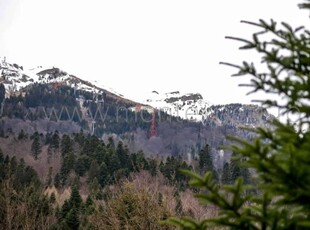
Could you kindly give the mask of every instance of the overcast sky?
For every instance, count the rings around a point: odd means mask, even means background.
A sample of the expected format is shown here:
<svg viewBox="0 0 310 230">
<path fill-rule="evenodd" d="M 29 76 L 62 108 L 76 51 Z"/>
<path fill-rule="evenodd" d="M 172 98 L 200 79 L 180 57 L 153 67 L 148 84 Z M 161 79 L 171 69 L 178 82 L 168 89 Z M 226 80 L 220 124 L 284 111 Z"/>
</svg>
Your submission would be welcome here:
<svg viewBox="0 0 310 230">
<path fill-rule="evenodd" d="M 4 0 L 0 0 L 0 56 L 6 56 L 8 60 L 30 68 L 39 65 L 45 65 L 59 67 L 84 79 L 90 79 L 99 81 L 132 98 L 138 98 L 139 94 L 154 90 L 165 92 L 179 90 L 186 92 L 200 92 L 209 101 L 222 104 L 234 102 L 249 103 L 251 98 L 244 96 L 247 90 L 238 88 L 238 83 L 248 81 L 229 77 L 235 70 L 219 65 L 220 61 L 239 63 L 244 59 L 248 60 L 258 58 L 252 53 L 247 53 L 238 50 L 238 43 L 224 39 L 225 35 L 250 37 L 254 30 L 250 26 L 241 24 L 240 20 L 256 21 L 261 18 L 289 22 L 293 25 L 308 24 L 308 13 L 298 9 L 297 3 L 301 1 L 289 0 L 224 0 L 220 1 L 196 0 L 107 0 Z"/>
</svg>

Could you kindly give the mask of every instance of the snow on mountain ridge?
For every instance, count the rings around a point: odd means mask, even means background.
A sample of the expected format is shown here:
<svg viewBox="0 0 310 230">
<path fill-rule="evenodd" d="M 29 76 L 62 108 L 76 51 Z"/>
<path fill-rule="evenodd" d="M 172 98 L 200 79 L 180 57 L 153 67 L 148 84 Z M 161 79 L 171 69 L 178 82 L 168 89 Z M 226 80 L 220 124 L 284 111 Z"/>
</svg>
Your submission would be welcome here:
<svg viewBox="0 0 310 230">
<path fill-rule="evenodd" d="M 118 93 L 114 90 L 97 81 L 87 81 L 70 74 L 58 68 L 52 67 L 47 68 L 40 66 L 25 71 L 23 67 L 16 64 L 11 64 L 6 61 L 5 58 L 0 58 L 0 83 L 3 83 L 6 89 L 6 97 L 17 93 L 22 89 L 34 83 L 50 84 L 55 84 L 56 87 L 63 84 L 71 87 L 77 90 L 82 90 L 99 94 L 107 92 L 118 100 L 120 99 L 128 101 L 132 111 L 137 112 L 141 110 L 145 110 L 151 113 L 156 109 L 163 111 L 170 115 L 184 119 L 193 121 L 206 123 L 212 121 L 219 125 L 229 122 L 233 122 L 230 117 L 231 114 L 236 114 L 237 121 L 241 117 L 240 123 L 247 124 L 256 124 L 254 117 L 251 122 L 248 118 L 244 118 L 248 114 L 248 110 L 257 110 L 257 108 L 253 108 L 246 105 L 215 105 L 204 99 L 200 93 L 186 93 L 178 91 L 174 91 L 163 93 L 154 90 L 144 95 L 139 91 L 139 98 L 130 98 Z M 268 114 L 257 112 L 255 113 L 261 117 L 268 118 Z"/>
<path fill-rule="evenodd" d="M 197 93 L 185 93 L 178 91 L 174 91 L 165 93 L 161 93 L 158 91 L 153 90 L 153 91 L 147 94 L 140 102 L 143 104 L 149 105 L 158 110 L 164 111 L 170 115 L 193 121 L 202 121 L 209 115 L 208 109 L 211 105 L 211 103 L 204 99 L 201 94 Z"/>
<path fill-rule="evenodd" d="M 84 80 L 68 73 L 58 68 L 54 67 L 45 67 L 39 66 L 28 70 L 24 70 L 22 66 L 15 64 L 8 63 L 4 57 L 0 57 L 0 82 L 3 83 L 6 89 L 6 95 L 7 97 L 34 83 L 39 83 L 46 84 L 51 83 L 64 84 L 77 89 L 97 93 L 101 93 L 105 90 L 120 97 L 123 96 L 112 89 L 104 86 L 105 85 L 98 85 L 97 82 L 92 82 Z"/>
<path fill-rule="evenodd" d="M 52 67 L 45 68 L 41 66 L 28 70 L 25 70 L 20 66 L 16 64 L 8 64 L 4 58 L 0 63 L 0 70 L 2 82 L 5 86 L 8 96 L 12 93 L 16 92 L 29 85 L 35 83 L 44 83 L 42 84 L 52 83 L 65 84 L 77 89 L 98 93 L 102 92 L 103 89 L 125 99 L 127 98 L 118 93 L 111 88 L 104 85 L 97 81 L 86 81 L 69 74 L 66 72 L 58 68 Z M 164 93 L 163 94 L 156 91 L 152 91 L 151 94 L 147 95 L 141 100 L 132 100 L 148 106 L 145 107 L 147 111 L 151 112 L 150 106 L 156 109 L 161 110 L 173 116 L 195 121 L 201 121 L 207 116 L 207 108 L 211 105 L 198 93 L 182 93 L 179 91 L 175 91 Z"/>
</svg>

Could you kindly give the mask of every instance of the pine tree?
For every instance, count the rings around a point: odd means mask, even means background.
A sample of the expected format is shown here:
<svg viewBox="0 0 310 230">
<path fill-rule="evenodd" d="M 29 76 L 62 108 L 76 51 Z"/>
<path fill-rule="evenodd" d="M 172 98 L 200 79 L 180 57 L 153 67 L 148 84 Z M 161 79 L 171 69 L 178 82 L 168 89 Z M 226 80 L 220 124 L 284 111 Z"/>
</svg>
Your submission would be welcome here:
<svg viewBox="0 0 310 230">
<path fill-rule="evenodd" d="M 53 204 L 56 202 L 56 196 L 54 192 L 52 192 L 52 194 L 50 196 L 50 203 Z"/>
<path fill-rule="evenodd" d="M 74 168 L 75 168 L 75 172 L 80 176 L 84 176 L 88 169 L 89 169 L 91 162 L 91 158 L 87 156 L 84 156 L 84 155 L 80 157 L 76 160 Z"/>
<path fill-rule="evenodd" d="M 73 144 L 71 139 L 68 135 L 64 134 L 62 137 L 61 142 L 61 150 L 62 156 L 64 156 L 69 153 L 73 152 Z"/>
<path fill-rule="evenodd" d="M 93 200 L 91 196 L 88 196 L 86 200 L 85 206 L 86 208 L 86 213 L 89 215 L 93 213 L 95 209 L 94 201 Z"/>
<path fill-rule="evenodd" d="M 53 173 L 53 167 L 49 167 L 49 168 L 46 180 L 46 186 L 50 186 L 49 187 L 51 186 L 53 182 L 53 177 L 52 179 Z"/>
<path fill-rule="evenodd" d="M 54 150 L 59 148 L 60 144 L 60 140 L 59 135 L 57 129 L 52 136 L 50 145 L 53 150 L 54 148 Z"/>
<path fill-rule="evenodd" d="M 217 174 L 214 168 L 213 163 L 213 162 L 209 146 L 208 144 L 200 151 L 199 156 L 199 164 L 200 174 L 202 174 L 208 171 L 211 171 L 213 174 L 214 178 L 217 178 Z"/>
<path fill-rule="evenodd" d="M 4 155 L 2 150 L 0 147 L 0 164 L 3 163 L 4 163 Z"/>
<path fill-rule="evenodd" d="M 0 104 L 4 101 L 5 97 L 5 88 L 2 82 L 0 85 Z"/>
<path fill-rule="evenodd" d="M 110 173 L 112 173 L 108 168 L 106 164 L 105 163 L 104 161 L 100 166 L 99 169 L 98 181 L 101 186 L 103 187 L 109 183 L 109 182 L 110 176 L 109 178 Z"/>
<path fill-rule="evenodd" d="M 246 162 L 246 159 L 243 157 L 237 156 L 239 155 L 234 152 L 233 153 L 230 160 L 230 182 L 231 184 L 235 182 L 239 177 L 242 177 L 245 184 L 249 184 L 251 182 L 250 179 L 250 173 L 248 168 L 244 167 L 242 167 L 242 163 Z"/>
<path fill-rule="evenodd" d="M 18 135 L 18 140 L 22 140 L 27 139 L 27 135 L 25 133 L 23 129 L 22 128 Z"/>
<path fill-rule="evenodd" d="M 91 163 L 90 168 L 88 172 L 88 181 L 92 181 L 93 179 L 97 177 L 97 179 L 100 173 L 99 165 L 98 165 L 97 161 L 93 160 Z"/>
<path fill-rule="evenodd" d="M 225 162 L 223 169 L 222 178 L 221 177 L 222 181 L 221 179 L 223 185 L 231 184 L 231 175 L 230 166 L 228 162 Z"/>
<path fill-rule="evenodd" d="M 118 155 L 114 153 L 111 157 L 110 160 L 108 167 L 109 172 L 112 174 L 117 171 L 121 167 L 120 162 Z"/>
<path fill-rule="evenodd" d="M 61 177 L 59 173 L 56 173 L 54 180 L 54 185 L 56 188 L 60 188 L 61 184 Z"/>
<path fill-rule="evenodd" d="M 219 208 L 218 216 L 211 219 L 198 220 L 170 218 L 168 223 L 176 225 L 183 229 L 205 229 L 209 228 L 238 229 L 310 229 L 310 163 L 309 159 L 310 151 L 310 99 L 309 95 L 310 83 L 310 51 L 309 46 L 310 32 L 303 27 L 293 28 L 287 23 L 278 24 L 272 20 L 268 22 L 261 20 L 256 23 L 243 21 L 259 30 L 254 34 L 250 40 L 232 37 L 227 37 L 243 43 L 241 49 L 255 50 L 261 55 L 262 63 L 266 65 L 263 71 L 258 70 L 254 64 L 245 61 L 241 65 L 225 64 L 237 68 L 236 76 L 250 76 L 251 80 L 248 86 L 253 88 L 252 93 L 261 91 L 282 96 L 280 100 L 265 99 L 261 101 L 263 107 L 279 109 L 284 115 L 296 115 L 294 125 L 289 120 L 285 122 L 274 119 L 271 123 L 272 126 L 264 126 L 254 129 L 255 136 L 251 142 L 234 137 L 230 138 L 236 142 L 230 149 L 240 155 L 244 167 L 253 169 L 258 181 L 258 183 L 249 188 L 261 191 L 259 196 L 248 193 L 249 187 L 244 185 L 242 178 L 238 178 L 233 185 L 220 186 L 213 180 L 210 171 L 202 176 L 188 171 L 185 173 L 192 178 L 190 184 L 208 191 L 198 195 L 202 202 L 210 204 Z M 306 0 L 300 7 L 310 10 L 310 1 Z"/>
<path fill-rule="evenodd" d="M 158 169 L 156 160 L 154 159 L 150 159 L 149 162 L 149 171 L 152 176 L 156 176 L 157 174 Z"/>
<path fill-rule="evenodd" d="M 201 173 L 206 171 L 209 170 L 213 170 L 213 165 L 211 155 L 209 149 L 209 145 L 207 145 L 200 151 L 199 158 L 199 167 L 201 171 Z"/>
<path fill-rule="evenodd" d="M 128 148 L 127 151 L 124 147 L 122 142 L 120 141 L 117 146 L 116 151 L 116 153 L 120 161 L 120 164 L 122 168 L 127 168 L 128 166 L 129 155 L 128 154 Z"/>
<path fill-rule="evenodd" d="M 82 199 L 79 193 L 79 190 L 77 185 L 76 185 L 72 186 L 72 188 L 71 195 L 69 201 L 70 207 L 76 207 L 78 209 L 80 208 L 82 201 Z"/>
<path fill-rule="evenodd" d="M 242 170 L 240 166 L 240 162 L 239 159 L 234 159 L 236 158 L 236 154 L 234 151 L 233 153 L 230 160 L 230 171 L 231 175 L 230 178 L 230 182 L 233 183 L 240 177 L 242 176 L 241 170 Z"/>
<path fill-rule="evenodd" d="M 70 152 L 64 156 L 60 171 L 60 174 L 61 186 L 64 186 L 68 178 L 68 176 L 71 170 L 73 170 L 75 165 L 76 157 L 72 152 Z"/>
<path fill-rule="evenodd" d="M 91 181 L 89 183 L 89 190 L 91 195 L 93 195 L 93 197 L 96 197 L 101 187 L 97 178 L 96 177 Z M 104 180 L 103 184 L 105 182 Z"/>
<path fill-rule="evenodd" d="M 107 148 L 113 150 L 115 149 L 115 145 L 114 140 L 112 136 L 111 135 L 108 139 L 108 141 Z"/>
<path fill-rule="evenodd" d="M 41 152 L 41 148 L 40 137 L 38 133 L 36 132 L 33 137 L 33 141 L 31 146 L 31 150 L 33 155 L 35 159 L 38 159 L 38 156 Z"/>
</svg>

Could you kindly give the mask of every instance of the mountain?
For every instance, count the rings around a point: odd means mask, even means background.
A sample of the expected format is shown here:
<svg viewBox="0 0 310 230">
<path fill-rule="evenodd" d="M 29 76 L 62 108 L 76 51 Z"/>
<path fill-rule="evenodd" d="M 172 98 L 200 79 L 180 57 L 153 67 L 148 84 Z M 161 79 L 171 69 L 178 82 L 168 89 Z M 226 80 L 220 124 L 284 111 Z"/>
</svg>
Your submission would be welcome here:
<svg viewBox="0 0 310 230">
<path fill-rule="evenodd" d="M 150 93 L 145 95 L 143 100 L 141 100 L 142 103 L 156 109 L 164 112 L 172 116 L 191 121 L 202 123 L 204 126 L 208 124 L 213 124 L 220 127 L 221 126 L 232 125 L 238 127 L 249 127 L 253 128 L 259 125 L 267 125 L 266 121 L 275 118 L 261 107 L 251 104 L 242 104 L 238 103 L 223 105 L 215 105 L 204 99 L 200 93 L 182 93 L 179 91 L 174 91 L 166 93 L 158 93 L 160 92 L 155 90 Z"/>
<path fill-rule="evenodd" d="M 86 81 L 55 67 L 44 68 L 41 66 L 28 70 L 17 64 L 8 63 L 3 57 L 0 62 L 0 81 L 5 89 L 5 99 L 1 97 L 1 90 L 0 88 L 1 110 L 0 132 L 4 133 L 9 132 L 18 133 L 22 130 L 28 133 L 38 132 L 44 134 L 56 131 L 63 133 L 76 133 L 82 131 L 106 140 L 110 136 L 123 141 L 134 151 L 142 150 L 149 154 L 182 155 L 192 159 L 202 146 L 208 143 L 211 147 L 214 155 L 217 154 L 219 146 L 228 143 L 225 135 L 232 135 L 244 138 L 251 138 L 251 133 L 241 127 L 256 127 L 260 125 L 265 125 L 266 121 L 274 118 L 266 110 L 256 105 L 231 104 L 227 105 L 213 105 L 202 97 L 200 93 L 183 93 L 176 91 L 162 94 L 155 90 L 147 95 L 141 95 L 141 100 L 137 102 L 130 100 L 110 89 L 95 82 Z M 150 129 L 156 129 L 156 135 L 150 135 Z"/>
<path fill-rule="evenodd" d="M 202 95 L 198 93 L 180 93 L 180 91 L 176 91 L 165 93 L 158 93 L 160 92 L 155 90 L 150 93 L 146 95 L 142 102 L 142 103 L 150 106 L 159 110 L 163 111 L 172 116 L 179 117 L 183 119 L 199 122 L 205 120 L 208 115 L 208 108 L 210 107 L 211 103 L 203 99 Z"/>
<path fill-rule="evenodd" d="M 96 82 L 92 82 L 84 80 L 68 73 L 58 68 L 54 67 L 44 67 L 40 66 L 28 70 L 24 70 L 23 66 L 13 63 L 15 64 L 8 63 L 5 58 L 0 58 L 0 75 L 1 81 L 4 85 L 6 89 L 6 95 L 9 96 L 34 83 L 41 84 L 52 84 L 56 87 L 62 85 L 66 85 L 71 87 L 76 90 L 80 90 L 90 92 L 97 94 L 108 93 L 111 95 L 122 98 L 124 97 L 122 95 L 117 93 L 111 88 L 107 89 L 102 85 L 101 85 Z M 133 103 L 132 101 L 128 101 L 129 103 Z"/>
<path fill-rule="evenodd" d="M 201 207 L 193 200 L 194 192 L 188 186 L 189 178 L 182 173 L 181 168 L 201 173 L 211 170 L 218 184 L 234 183 L 237 176 L 243 176 L 245 181 L 249 181 L 251 172 L 240 168 L 229 159 L 232 152 L 221 147 L 232 143 L 228 135 L 251 139 L 254 134 L 243 128 L 250 128 L 265 125 L 267 121 L 273 118 L 266 110 L 256 105 L 231 104 L 225 105 L 212 105 L 198 93 L 181 93 L 177 91 L 162 94 L 157 91 L 141 96 L 138 102 L 128 99 L 111 89 L 94 82 L 84 80 L 56 67 L 38 67 L 28 70 L 17 64 L 8 63 L 5 59 L 1 59 L 0 64 L 0 197 L 9 202 L 0 202 L 0 229 L 23 229 L 24 225 L 31 229 L 127 229 L 163 229 L 159 221 L 169 215 L 192 216 L 198 219 L 217 212 L 213 207 Z"/>
</svg>

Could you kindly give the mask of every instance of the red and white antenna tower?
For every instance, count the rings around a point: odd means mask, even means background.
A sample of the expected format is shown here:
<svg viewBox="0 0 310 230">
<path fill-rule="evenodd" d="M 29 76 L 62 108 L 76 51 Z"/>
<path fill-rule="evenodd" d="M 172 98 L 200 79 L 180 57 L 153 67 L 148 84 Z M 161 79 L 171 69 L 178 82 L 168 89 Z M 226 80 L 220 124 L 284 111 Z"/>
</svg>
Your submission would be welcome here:
<svg viewBox="0 0 310 230">
<path fill-rule="evenodd" d="M 151 126 L 149 132 L 149 138 L 154 137 L 152 136 L 157 136 L 158 132 L 157 134 L 156 119 L 156 118 L 155 114 L 156 116 L 155 109 L 152 114 Z"/>
</svg>

